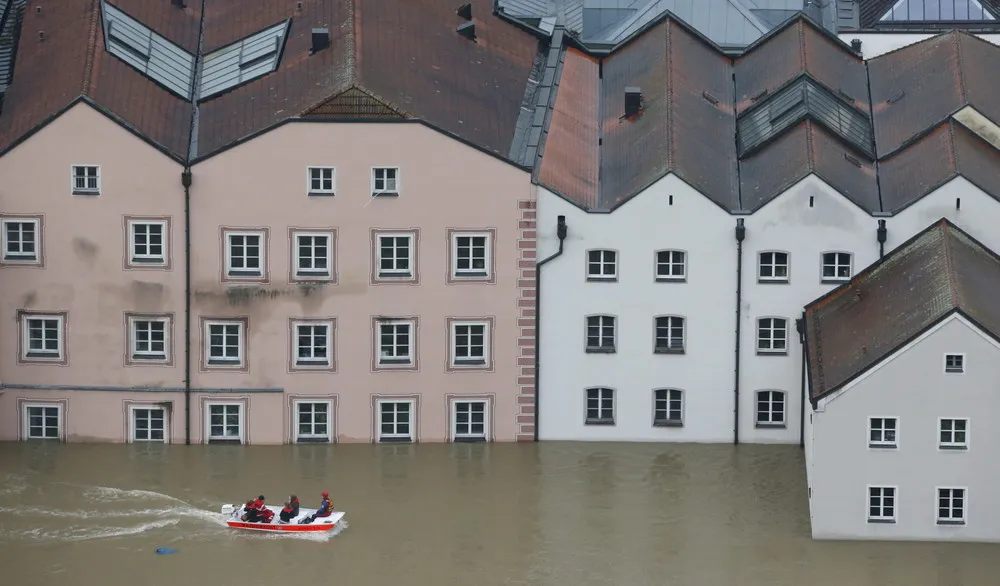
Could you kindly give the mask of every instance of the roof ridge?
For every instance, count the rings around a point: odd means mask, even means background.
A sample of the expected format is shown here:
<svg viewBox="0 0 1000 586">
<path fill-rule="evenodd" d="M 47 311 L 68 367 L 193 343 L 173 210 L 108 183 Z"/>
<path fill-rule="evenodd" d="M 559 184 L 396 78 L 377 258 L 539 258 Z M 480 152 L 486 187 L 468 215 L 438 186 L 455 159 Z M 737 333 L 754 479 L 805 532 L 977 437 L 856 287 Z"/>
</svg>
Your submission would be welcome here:
<svg viewBox="0 0 1000 586">
<path fill-rule="evenodd" d="M 666 127 L 667 137 L 667 169 L 674 170 L 675 154 L 675 146 L 674 142 L 676 134 L 674 128 L 675 113 L 674 86 L 673 80 L 674 76 L 673 64 L 674 64 L 672 43 L 673 39 L 674 22 L 672 18 L 666 27 L 665 42 L 666 65 L 667 73 L 666 79 L 667 113 L 667 123 Z"/>
<path fill-rule="evenodd" d="M 945 269 L 949 284 L 949 292 L 951 309 L 960 308 L 960 295 L 958 289 L 959 285 L 954 262 L 952 235 L 949 228 L 946 217 L 938 221 L 941 231 L 945 260 Z"/>
<path fill-rule="evenodd" d="M 956 73 L 958 77 L 959 87 L 961 92 L 963 103 L 968 104 L 969 102 L 968 89 L 966 81 L 966 76 L 963 62 L 962 41 L 962 32 L 953 29 L 952 33 L 956 49 L 956 57 L 958 65 Z"/>
<path fill-rule="evenodd" d="M 359 74 L 360 70 L 359 63 L 361 52 L 361 4 L 362 0 L 353 0 L 348 3 L 349 9 L 348 19 L 351 24 L 347 29 L 348 41 L 346 45 L 349 54 L 347 58 L 349 73 L 349 82 L 346 87 L 359 85 L 362 81 Z"/>
<path fill-rule="evenodd" d="M 90 29 L 88 33 L 88 42 L 86 50 L 86 57 L 81 90 L 81 95 L 89 95 L 91 89 L 91 85 L 95 60 L 95 55 L 97 48 L 97 31 L 101 18 L 100 11 L 102 10 L 98 4 L 102 0 L 91 0 L 91 8 Z"/>
</svg>

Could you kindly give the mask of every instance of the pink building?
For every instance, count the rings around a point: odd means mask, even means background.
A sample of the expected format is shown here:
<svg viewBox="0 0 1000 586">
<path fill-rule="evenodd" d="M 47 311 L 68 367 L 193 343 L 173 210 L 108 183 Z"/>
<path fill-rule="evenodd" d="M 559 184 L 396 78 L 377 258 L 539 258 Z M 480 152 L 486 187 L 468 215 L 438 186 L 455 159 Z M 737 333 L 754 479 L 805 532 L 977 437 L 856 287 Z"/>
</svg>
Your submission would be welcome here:
<svg viewBox="0 0 1000 586">
<path fill-rule="evenodd" d="M 0 207 L 3 243 L 0 292 L 0 440 L 57 439 L 68 441 L 153 441 L 207 443 L 509 441 L 534 439 L 535 202 L 528 169 L 534 154 L 530 129 L 546 58 L 531 35 L 493 16 L 489 0 L 458 11 L 448 0 L 369 2 L 329 0 L 277 3 L 267 0 L 215 2 L 201 14 L 202 2 L 67 0 L 17 14 L 21 32 L 0 114 Z"/>
</svg>

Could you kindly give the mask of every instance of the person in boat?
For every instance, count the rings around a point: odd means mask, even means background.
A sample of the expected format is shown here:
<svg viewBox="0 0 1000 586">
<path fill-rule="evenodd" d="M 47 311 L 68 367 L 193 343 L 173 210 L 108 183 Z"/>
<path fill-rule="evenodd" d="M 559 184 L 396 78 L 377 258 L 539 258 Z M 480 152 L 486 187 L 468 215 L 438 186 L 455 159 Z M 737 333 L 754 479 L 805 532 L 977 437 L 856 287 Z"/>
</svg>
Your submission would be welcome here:
<svg viewBox="0 0 1000 586">
<path fill-rule="evenodd" d="M 279 513 L 280 524 L 288 524 L 297 514 L 297 512 L 293 506 L 291 500 L 289 500 L 284 503 L 283 509 Z"/>
<path fill-rule="evenodd" d="M 248 520 L 248 522 L 253 522 L 270 523 L 274 517 L 274 512 L 267 508 L 265 502 L 265 497 L 261 495 L 255 500 L 254 500 L 252 509 L 255 514 L 247 516 L 255 518 L 253 521 Z"/>
<path fill-rule="evenodd" d="M 328 492 L 323 492 L 321 496 L 322 500 L 320 506 L 314 514 L 302 520 L 301 523 L 306 524 L 314 522 L 317 518 L 328 517 L 333 513 L 333 504 Z"/>
<path fill-rule="evenodd" d="M 255 499 L 250 499 L 245 503 L 244 508 L 244 513 L 241 517 L 241 521 L 246 522 L 257 522 L 258 518 L 257 510 L 255 504 Z"/>
<path fill-rule="evenodd" d="M 293 494 L 289 496 L 289 502 L 294 512 L 293 517 L 299 516 L 300 512 L 300 501 L 296 495 Z"/>
</svg>

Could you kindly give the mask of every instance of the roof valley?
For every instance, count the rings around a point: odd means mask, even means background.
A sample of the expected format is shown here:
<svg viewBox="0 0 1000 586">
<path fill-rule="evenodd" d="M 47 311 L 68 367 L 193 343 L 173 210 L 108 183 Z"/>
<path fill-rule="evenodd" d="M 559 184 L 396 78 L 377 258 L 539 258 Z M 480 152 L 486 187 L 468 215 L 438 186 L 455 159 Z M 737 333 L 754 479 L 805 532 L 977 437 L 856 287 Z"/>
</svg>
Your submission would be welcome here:
<svg viewBox="0 0 1000 586">
<path fill-rule="evenodd" d="M 189 143 L 185 164 L 190 165 L 193 160 L 197 158 L 199 143 L 200 110 L 198 98 L 201 91 L 201 76 L 204 63 L 205 9 L 207 0 L 201 0 L 201 10 L 197 46 L 193 71 L 191 99 L 191 113 Z"/>
</svg>

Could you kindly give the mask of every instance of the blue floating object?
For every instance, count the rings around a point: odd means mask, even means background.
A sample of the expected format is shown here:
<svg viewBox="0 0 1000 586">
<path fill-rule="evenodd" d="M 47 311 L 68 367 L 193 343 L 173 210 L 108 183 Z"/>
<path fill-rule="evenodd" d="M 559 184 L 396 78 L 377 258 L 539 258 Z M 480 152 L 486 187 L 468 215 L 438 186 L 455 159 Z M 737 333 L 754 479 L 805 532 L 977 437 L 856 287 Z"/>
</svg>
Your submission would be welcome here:
<svg viewBox="0 0 1000 586">
<path fill-rule="evenodd" d="M 177 552 L 177 550 L 172 548 L 164 547 L 155 549 L 155 553 L 158 555 L 167 555 L 172 554 Z"/>
</svg>

